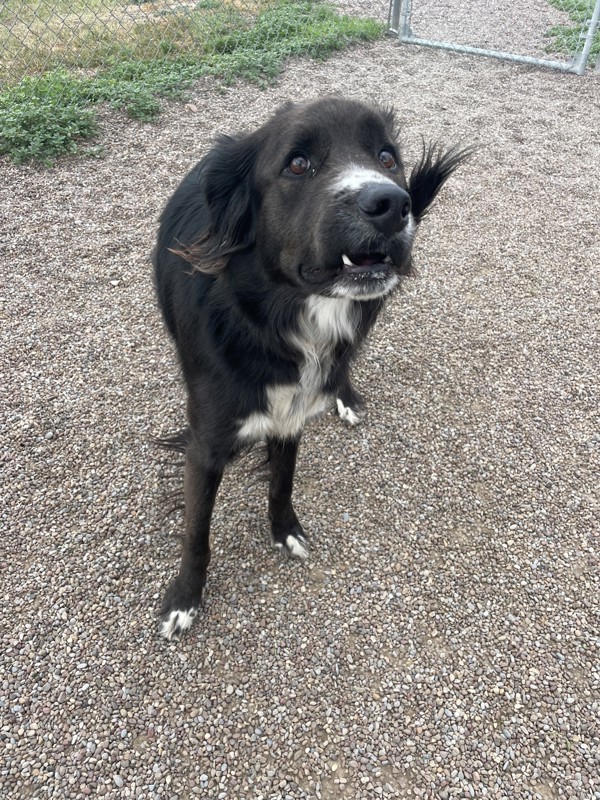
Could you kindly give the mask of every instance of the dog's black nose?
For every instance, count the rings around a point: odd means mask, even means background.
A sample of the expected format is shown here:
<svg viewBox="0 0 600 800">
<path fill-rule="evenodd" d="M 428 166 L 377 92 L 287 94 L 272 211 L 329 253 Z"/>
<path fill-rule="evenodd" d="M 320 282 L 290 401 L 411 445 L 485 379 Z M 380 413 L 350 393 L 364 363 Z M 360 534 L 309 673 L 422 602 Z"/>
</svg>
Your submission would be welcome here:
<svg viewBox="0 0 600 800">
<path fill-rule="evenodd" d="M 389 236 L 400 231 L 407 225 L 411 208 L 411 199 L 407 191 L 392 183 L 370 183 L 363 186 L 357 196 L 356 201 L 361 215 L 367 220 L 379 231 Z"/>
</svg>

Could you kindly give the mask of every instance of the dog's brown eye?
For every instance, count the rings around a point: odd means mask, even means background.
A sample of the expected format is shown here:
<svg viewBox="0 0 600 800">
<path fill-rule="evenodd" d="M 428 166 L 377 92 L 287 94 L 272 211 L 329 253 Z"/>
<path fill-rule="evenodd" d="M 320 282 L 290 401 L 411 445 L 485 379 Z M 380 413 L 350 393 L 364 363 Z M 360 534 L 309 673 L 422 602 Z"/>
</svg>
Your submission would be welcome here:
<svg viewBox="0 0 600 800">
<path fill-rule="evenodd" d="M 288 165 L 288 169 L 292 174 L 297 175 L 301 175 L 307 172 L 310 167 L 310 163 L 308 159 L 303 156 L 296 156 L 292 158 Z"/>
<path fill-rule="evenodd" d="M 379 155 L 379 159 L 384 167 L 387 169 L 394 169 L 397 165 L 394 155 L 388 150 L 382 150 Z"/>
</svg>

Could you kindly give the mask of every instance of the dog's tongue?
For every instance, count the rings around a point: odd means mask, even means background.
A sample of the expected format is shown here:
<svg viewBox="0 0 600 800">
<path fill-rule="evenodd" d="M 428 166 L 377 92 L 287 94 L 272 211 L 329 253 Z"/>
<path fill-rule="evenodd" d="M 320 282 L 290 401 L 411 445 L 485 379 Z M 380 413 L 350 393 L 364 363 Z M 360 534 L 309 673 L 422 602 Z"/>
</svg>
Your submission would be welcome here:
<svg viewBox="0 0 600 800">
<path fill-rule="evenodd" d="M 375 254 L 359 254 L 343 255 L 342 258 L 344 265 L 348 267 L 370 267 L 383 262 L 385 258 L 382 254 L 373 253 Z"/>
</svg>

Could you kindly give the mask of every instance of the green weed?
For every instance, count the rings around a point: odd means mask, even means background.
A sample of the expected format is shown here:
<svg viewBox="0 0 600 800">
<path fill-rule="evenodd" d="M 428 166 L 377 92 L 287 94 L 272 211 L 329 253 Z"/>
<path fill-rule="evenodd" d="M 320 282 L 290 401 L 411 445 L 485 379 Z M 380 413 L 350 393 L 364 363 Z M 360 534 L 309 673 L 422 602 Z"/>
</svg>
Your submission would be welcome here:
<svg viewBox="0 0 600 800">
<path fill-rule="evenodd" d="M 3 92 L 0 96 L 0 155 L 8 154 L 17 163 L 34 160 L 49 164 L 58 155 L 77 152 L 77 141 L 92 137 L 96 131 L 95 113 L 88 107 L 81 91 L 81 82 L 66 72 L 56 71 L 40 78 L 26 78 L 17 86 Z"/>
</svg>

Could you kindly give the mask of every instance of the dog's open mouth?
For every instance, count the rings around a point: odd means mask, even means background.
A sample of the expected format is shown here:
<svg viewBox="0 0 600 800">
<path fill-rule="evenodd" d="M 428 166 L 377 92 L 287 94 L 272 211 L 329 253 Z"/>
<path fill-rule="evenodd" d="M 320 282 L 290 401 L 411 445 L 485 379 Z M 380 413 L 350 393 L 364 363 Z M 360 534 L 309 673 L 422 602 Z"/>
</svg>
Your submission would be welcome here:
<svg viewBox="0 0 600 800">
<path fill-rule="evenodd" d="M 373 299 L 386 295 L 397 285 L 399 278 L 392 257 L 382 252 L 366 252 L 359 253 L 350 252 L 341 256 L 342 263 L 332 290 L 333 296 L 348 297 L 360 300 Z"/>
<path fill-rule="evenodd" d="M 359 272 L 370 272 L 384 269 L 388 269 L 393 265 L 390 257 L 382 253 L 357 253 L 343 254 L 342 259 L 344 270 L 352 273 Z"/>
</svg>

